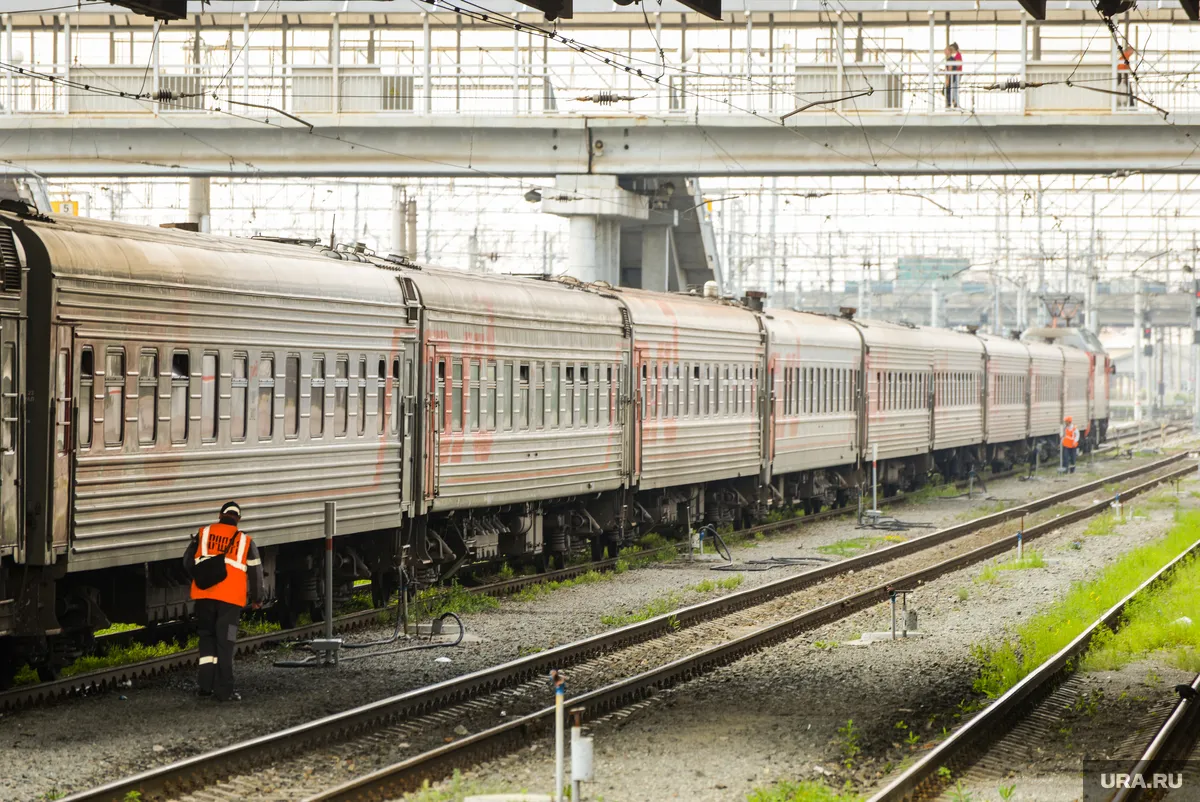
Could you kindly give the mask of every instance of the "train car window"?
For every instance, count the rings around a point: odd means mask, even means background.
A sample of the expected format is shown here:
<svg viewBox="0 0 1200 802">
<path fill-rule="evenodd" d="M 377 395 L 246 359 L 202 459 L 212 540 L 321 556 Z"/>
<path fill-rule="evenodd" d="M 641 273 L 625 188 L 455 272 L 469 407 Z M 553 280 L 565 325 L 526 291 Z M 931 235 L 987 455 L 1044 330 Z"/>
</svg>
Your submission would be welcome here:
<svg viewBox="0 0 1200 802">
<path fill-rule="evenodd" d="M 367 357 L 361 357 L 358 363 L 356 404 L 357 432 L 360 437 L 366 433 L 367 404 L 367 391 L 368 387 L 367 372 Z"/>
<path fill-rule="evenodd" d="M 503 364 L 503 387 L 502 396 L 504 428 L 512 431 L 514 422 L 514 412 L 516 408 L 516 402 L 514 386 L 513 363 L 506 360 Z"/>
<path fill-rule="evenodd" d="M 690 363 L 683 363 L 682 368 L 681 384 L 679 390 L 683 394 L 679 404 L 680 409 L 677 412 L 676 417 L 687 417 L 690 413 L 691 396 L 690 379 Z"/>
<path fill-rule="evenodd" d="M 185 351 L 177 351 L 172 354 L 170 410 L 171 436 L 172 443 L 183 444 L 187 442 L 190 424 L 190 354 Z"/>
<path fill-rule="evenodd" d="M 349 357 L 345 355 L 339 355 L 336 360 L 334 382 L 334 410 L 335 424 L 334 433 L 335 437 L 343 437 L 348 434 L 349 402 Z"/>
<path fill-rule="evenodd" d="M 289 439 L 298 437 L 299 427 L 299 413 L 300 359 L 299 355 L 288 355 L 285 360 L 284 407 L 284 436 Z"/>
<path fill-rule="evenodd" d="M 611 366 L 597 365 L 596 382 L 596 410 L 598 414 L 598 422 L 602 427 L 607 427 L 610 416 L 611 392 L 611 382 L 612 370 Z"/>
<path fill-rule="evenodd" d="M 664 363 L 663 368 L 662 382 L 663 386 L 663 401 L 662 416 L 664 419 L 673 417 L 673 396 L 677 391 L 672 378 L 672 367 L 671 363 Z"/>
<path fill-rule="evenodd" d="M 567 364 L 565 368 L 564 404 L 563 417 L 563 424 L 568 427 L 575 427 L 577 418 L 575 389 L 576 373 L 576 368 L 574 364 Z M 655 388 L 652 386 L 650 391 L 654 392 Z"/>
<path fill-rule="evenodd" d="M 159 390 L 158 386 L 159 376 L 158 362 L 159 358 L 157 349 L 143 349 L 139 355 L 138 398 L 138 439 L 140 445 L 152 445 L 156 443 L 158 417 L 157 413 Z"/>
<path fill-rule="evenodd" d="M 388 394 L 387 389 L 387 381 L 388 377 L 386 356 L 378 358 L 374 384 L 376 395 L 376 410 L 377 432 L 382 435 L 386 432 L 388 420 L 387 407 Z"/>
<path fill-rule="evenodd" d="M 601 413 L 601 399 L 602 377 L 600 370 L 600 366 L 592 362 L 590 374 L 592 393 L 592 416 L 591 421 L 593 425 L 603 422 L 603 417 Z M 669 366 L 664 364 L 664 379 L 669 372 Z"/>
<path fill-rule="evenodd" d="M 483 419 L 482 410 L 481 365 L 479 360 L 470 360 L 468 374 L 470 387 L 469 392 L 469 418 L 471 431 L 479 431 Z"/>
<path fill-rule="evenodd" d="M 123 348 L 112 347 L 106 350 L 105 377 L 105 401 L 104 418 L 105 446 L 119 446 L 123 443 L 124 423 L 125 378 L 125 353 Z"/>
<path fill-rule="evenodd" d="M 589 368 L 586 364 L 579 367 L 579 384 L 580 412 L 579 421 L 581 426 L 587 426 L 589 422 L 589 400 L 591 393 L 589 382 Z M 657 375 L 658 366 L 656 362 L 655 371 Z"/>
<path fill-rule="evenodd" d="M 552 364 L 550 371 L 550 425 L 556 428 L 562 426 L 563 418 L 561 404 L 561 366 L 557 364 Z M 647 366 L 642 364 L 642 413 L 644 418 L 646 411 L 646 376 Z"/>
<path fill-rule="evenodd" d="M 641 366 L 640 389 L 639 395 L 640 399 L 641 418 L 645 421 L 648 407 L 648 365 L 644 363 Z"/>
<path fill-rule="evenodd" d="M 18 418 L 16 406 L 17 402 L 17 363 L 14 343 L 6 342 L 0 354 L 0 420 L 0 449 L 9 453 L 15 451 Z M 88 393 L 83 397 L 88 400 L 87 417 L 91 418 L 90 399 L 90 392 L 92 388 L 91 376 L 86 383 L 81 379 L 81 394 Z M 81 424 L 80 444 L 90 443 L 90 426 L 87 441 L 84 440 Z M 81 409 L 80 420 L 84 418 L 83 409 Z M 87 352 L 90 358 L 90 348 Z"/>
<path fill-rule="evenodd" d="M 231 368 L 231 400 L 230 419 L 231 439 L 236 442 L 244 441 L 247 433 L 248 401 L 248 356 L 244 354 L 234 354 Z"/>
<path fill-rule="evenodd" d="M 529 428 L 531 416 L 530 406 L 530 383 L 531 379 L 530 368 L 529 364 L 518 364 L 518 380 L 519 394 L 517 419 L 514 423 L 516 428 L 523 430 Z"/>
<path fill-rule="evenodd" d="M 486 387 L 485 416 L 486 422 L 484 428 L 489 431 L 496 431 L 500 413 L 498 402 L 499 395 L 497 386 L 498 368 L 496 361 L 488 361 L 486 369 Z"/>
<path fill-rule="evenodd" d="M 310 388 L 309 439 L 319 439 L 323 437 L 324 427 L 325 395 L 326 389 L 325 360 L 324 355 L 313 355 Z"/>
<path fill-rule="evenodd" d="M 711 415 L 718 416 L 721 410 L 720 403 L 720 366 L 715 364 L 708 367 L 711 372 L 710 381 L 710 393 Z"/>
<path fill-rule="evenodd" d="M 207 352 L 202 355 L 201 388 L 201 438 L 203 442 L 216 442 L 219 434 L 218 398 L 219 400 L 218 383 L 220 378 L 218 354 L 212 352 Z"/>
<path fill-rule="evenodd" d="M 399 415 L 404 387 L 401 371 L 401 360 L 397 357 L 392 358 L 392 385 L 390 415 L 390 433 L 397 434 L 399 430 Z"/>
<path fill-rule="evenodd" d="M 80 381 L 78 408 L 77 446 L 82 449 L 90 448 L 94 413 L 94 356 L 91 346 L 86 346 L 81 350 L 79 371 Z M 15 403 L 14 388 L 15 352 L 13 343 L 5 343 L 3 357 L 5 367 L 3 371 L 4 388 L 0 388 L 0 414 L 3 418 L 2 432 L 5 440 L 4 451 L 12 450 L 15 439 L 16 416 L 13 407 Z"/>
<path fill-rule="evenodd" d="M 540 429 L 545 426 L 546 391 L 545 384 L 545 368 L 543 363 L 536 363 L 534 367 L 534 384 L 533 391 L 534 413 L 533 425 Z"/>
<path fill-rule="evenodd" d="M 274 357 L 270 354 L 261 354 L 258 362 L 256 375 L 257 383 L 257 424 L 259 440 L 272 440 L 274 427 L 274 404 L 275 384 Z"/>
</svg>

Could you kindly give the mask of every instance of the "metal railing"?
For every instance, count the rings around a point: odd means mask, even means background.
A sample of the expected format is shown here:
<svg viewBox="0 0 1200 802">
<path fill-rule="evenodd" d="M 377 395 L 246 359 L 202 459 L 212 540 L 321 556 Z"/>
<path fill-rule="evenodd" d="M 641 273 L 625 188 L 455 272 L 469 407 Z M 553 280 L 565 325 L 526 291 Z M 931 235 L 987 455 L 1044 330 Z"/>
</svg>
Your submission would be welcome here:
<svg viewBox="0 0 1200 802">
<path fill-rule="evenodd" d="M 9 114 L 190 114 L 220 110 L 241 113 L 234 102 L 257 104 L 300 115 L 307 113 L 554 115 L 594 112 L 640 115 L 751 113 L 774 117 L 819 100 L 807 114 L 865 115 L 874 113 L 939 114 L 1157 113 L 1155 106 L 1178 112 L 1200 111 L 1200 76 L 1143 65 L 1135 81 L 1126 82 L 1110 64 L 1026 61 L 1003 53 L 972 53 L 959 72 L 947 72 L 941 57 L 930 63 L 927 53 L 903 52 L 859 63 L 835 63 L 806 60 L 812 53 L 786 53 L 768 62 L 737 51 L 694 51 L 681 68 L 664 69 L 641 63 L 642 77 L 576 53 L 555 53 L 551 62 L 511 63 L 480 57 L 477 63 L 457 63 L 436 52 L 427 64 L 278 66 L 229 69 L 221 65 L 47 65 L 36 68 L 43 77 L 6 71 L 0 81 L 0 111 Z M 174 99 L 162 102 L 134 96 L 153 95 L 168 91 Z M 1036 86 L 1017 90 L 1020 80 Z M 1148 102 L 1134 102 L 1131 90 Z M 957 83 L 957 97 L 948 90 Z"/>
</svg>

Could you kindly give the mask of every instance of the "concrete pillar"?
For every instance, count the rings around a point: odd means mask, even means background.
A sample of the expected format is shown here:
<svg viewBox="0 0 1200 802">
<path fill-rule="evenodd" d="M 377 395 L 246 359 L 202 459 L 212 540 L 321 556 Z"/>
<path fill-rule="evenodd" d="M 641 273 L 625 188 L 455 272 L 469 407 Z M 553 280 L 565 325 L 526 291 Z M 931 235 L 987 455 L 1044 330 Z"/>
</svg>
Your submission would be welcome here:
<svg viewBox="0 0 1200 802">
<path fill-rule="evenodd" d="M 210 179 L 206 177 L 193 177 L 189 179 L 188 222 L 196 224 L 200 232 L 209 233 L 211 225 L 210 198 Z"/>
<path fill-rule="evenodd" d="M 940 280 L 935 279 L 932 285 L 931 292 L 931 305 L 930 326 L 934 328 L 941 328 L 941 291 Z"/>
<path fill-rule="evenodd" d="M 406 207 L 405 188 L 395 184 L 392 188 L 391 223 L 391 240 L 390 253 L 398 255 L 404 255 L 406 250 L 405 213 Z"/>
<path fill-rule="evenodd" d="M 406 209 L 406 235 L 407 242 L 405 251 L 408 258 L 415 261 L 418 255 L 417 242 L 417 203 L 415 198 L 411 198 L 407 200 Z"/>
<path fill-rule="evenodd" d="M 669 226 L 663 225 L 647 226 L 642 229 L 642 264 L 641 285 L 642 289 L 664 292 L 669 291 L 672 267 L 671 252 L 671 231 Z"/>
<path fill-rule="evenodd" d="M 555 192 L 541 200 L 541 212 L 570 218 L 570 240 L 568 250 L 568 273 L 583 282 L 604 281 L 616 286 L 620 284 L 620 221 L 646 221 L 649 216 L 648 198 L 620 188 L 615 176 L 572 175 L 557 177 Z"/>
</svg>

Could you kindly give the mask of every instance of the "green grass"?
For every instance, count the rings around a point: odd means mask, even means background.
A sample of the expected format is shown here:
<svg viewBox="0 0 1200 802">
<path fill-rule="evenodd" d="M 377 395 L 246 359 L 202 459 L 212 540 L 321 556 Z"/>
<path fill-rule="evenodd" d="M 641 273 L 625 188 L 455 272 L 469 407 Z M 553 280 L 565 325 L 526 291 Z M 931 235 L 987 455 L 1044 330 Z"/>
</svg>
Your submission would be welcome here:
<svg viewBox="0 0 1200 802">
<path fill-rule="evenodd" d="M 871 549 L 887 541 L 885 536 L 859 536 L 816 547 L 817 551 L 824 554 L 829 554 L 844 557 L 850 557 Z"/>
<path fill-rule="evenodd" d="M 1193 558 L 1178 567 L 1169 580 L 1131 603 L 1122 618 L 1122 624 L 1115 633 L 1107 629 L 1097 633 L 1080 667 L 1086 670 L 1114 670 L 1137 660 L 1153 655 L 1164 657 L 1167 664 L 1192 672 L 1200 661 L 1200 606 L 1197 602 L 1196 588 L 1200 585 L 1200 561 Z M 1184 616 L 1194 619 L 1191 625 L 1175 622 Z"/>
<path fill-rule="evenodd" d="M 449 586 L 430 588 L 418 593 L 410 606 L 409 614 L 412 620 L 435 619 L 446 613 L 466 614 L 489 611 L 499 607 L 499 601 L 493 597 L 480 594 L 471 594 L 461 587 L 456 581 Z"/>
<path fill-rule="evenodd" d="M 1183 515 L 1166 536 L 1153 543 L 1129 552 L 1097 574 L 1091 581 L 1074 583 L 1064 598 L 1029 617 L 1025 622 L 999 640 L 977 645 L 972 648 L 973 658 L 981 670 L 974 689 L 992 698 L 999 696 L 1073 639 L 1089 624 L 1200 536 L 1200 513 L 1190 512 Z"/>
<path fill-rule="evenodd" d="M 746 797 L 746 802 L 855 802 L 863 797 L 847 791 L 838 791 L 818 781 L 782 781 L 771 786 L 753 789 Z"/>
<path fill-rule="evenodd" d="M 248 618 L 243 618 L 239 623 L 239 637 L 248 637 L 280 631 L 282 627 L 279 623 L 270 621 L 259 617 L 252 617 Z"/>
<path fill-rule="evenodd" d="M 1114 511 L 1108 511 L 1094 517 L 1089 523 L 1084 531 L 1084 535 L 1089 536 L 1107 536 L 1115 533 L 1118 525 L 1120 522 Z"/>
<path fill-rule="evenodd" d="M 134 630 L 142 628 L 142 625 L 130 623 L 114 623 L 108 627 L 97 631 L 93 634 L 97 637 L 107 635 L 120 633 Z"/>
<path fill-rule="evenodd" d="M 137 644 L 111 649 L 103 654 L 80 657 L 61 671 L 60 676 L 64 678 L 80 674 L 166 656 L 197 647 L 199 638 L 193 635 L 183 647 L 173 641 L 149 645 Z"/>
<path fill-rule="evenodd" d="M 514 793 L 513 789 L 504 787 L 494 784 L 482 784 L 475 780 L 467 780 L 462 777 L 460 770 L 455 769 L 451 778 L 435 788 L 426 780 L 421 789 L 414 792 L 407 793 L 401 798 L 407 802 L 458 802 L 467 796 L 506 793 Z M 523 788 L 520 792 L 524 793 Z"/>
<path fill-rule="evenodd" d="M 1019 559 L 1014 555 L 1005 561 L 988 563 L 974 580 L 978 583 L 993 583 L 999 580 L 1001 571 L 1010 571 L 1025 570 L 1035 568 L 1045 568 L 1047 564 L 1041 552 L 1034 549 L 1028 549 L 1023 551 L 1023 556 Z"/>
<path fill-rule="evenodd" d="M 649 603 L 638 609 L 623 613 L 607 614 L 601 617 L 601 624 L 610 627 L 619 627 L 648 620 L 654 617 L 666 614 L 678 608 L 684 602 L 679 594 L 672 592 Z M 744 582 L 744 575 L 737 574 L 720 580 L 704 580 L 695 585 L 689 586 L 684 590 L 704 594 L 711 593 L 721 590 L 734 590 Z"/>
</svg>

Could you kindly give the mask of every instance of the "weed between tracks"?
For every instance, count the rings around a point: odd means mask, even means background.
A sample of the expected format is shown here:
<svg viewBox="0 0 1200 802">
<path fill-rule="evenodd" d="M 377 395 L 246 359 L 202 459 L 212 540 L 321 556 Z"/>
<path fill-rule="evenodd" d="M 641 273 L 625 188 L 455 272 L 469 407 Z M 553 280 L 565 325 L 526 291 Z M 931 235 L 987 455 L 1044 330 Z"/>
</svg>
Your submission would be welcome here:
<svg viewBox="0 0 1200 802">
<path fill-rule="evenodd" d="M 851 557 L 885 543 L 904 542 L 908 539 L 900 535 L 886 535 L 882 536 L 859 536 L 816 547 L 818 552 L 844 557 Z"/>
<path fill-rule="evenodd" d="M 1196 589 L 1200 584 L 1200 561 L 1193 558 L 1178 566 L 1168 581 L 1130 604 L 1122 620 L 1122 625 L 1115 633 L 1107 629 L 1098 632 L 1080 666 L 1084 671 L 1113 670 L 1146 656 L 1160 655 L 1167 664 L 1191 672 L 1200 672 L 1200 606 L 1197 602 Z"/>
<path fill-rule="evenodd" d="M 682 595 L 672 592 L 651 602 L 636 610 L 620 614 L 609 614 L 601 617 L 601 624 L 610 627 L 619 627 L 648 620 L 654 617 L 668 613 L 682 605 Z M 684 590 L 704 594 L 712 593 L 721 590 L 734 590 L 743 583 L 744 577 L 740 573 L 720 580 L 705 580 Z"/>
<path fill-rule="evenodd" d="M 1045 568 L 1047 564 L 1041 552 L 1033 549 L 1024 550 L 1022 558 L 1018 559 L 1014 556 L 1007 560 L 1000 562 L 995 562 L 987 564 L 975 579 L 975 583 L 993 583 L 999 580 L 1001 571 L 1013 571 L 1037 568 Z"/>
<path fill-rule="evenodd" d="M 799 782 L 783 781 L 771 786 L 752 790 L 746 798 L 746 802 L 855 802 L 864 798 L 847 790 L 839 791 L 819 781 L 803 781 Z"/>
<path fill-rule="evenodd" d="M 671 544 L 662 536 L 656 533 L 650 533 L 641 538 L 636 545 L 621 549 L 616 563 L 612 571 L 602 572 L 591 570 L 577 577 L 531 585 L 512 595 L 515 601 L 531 601 L 559 590 L 611 580 L 617 575 L 632 569 L 644 567 L 656 563 L 673 561 L 677 556 L 677 551 L 667 547 Z M 655 553 L 641 556 L 640 552 L 658 549 Z"/>
<path fill-rule="evenodd" d="M 977 691 L 991 698 L 998 697 L 1072 640 L 1089 624 L 1200 536 L 1200 511 L 1183 514 L 1165 537 L 1127 553 L 1088 582 L 1076 582 L 1062 600 L 1037 613 L 1002 640 L 973 646 L 972 654 L 981 671 L 974 685 Z M 1149 644 L 1153 639 L 1147 634 L 1134 641 Z M 1162 628 L 1150 626 L 1149 633 Z"/>
</svg>

